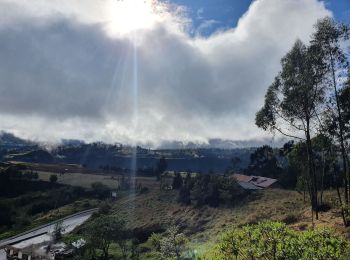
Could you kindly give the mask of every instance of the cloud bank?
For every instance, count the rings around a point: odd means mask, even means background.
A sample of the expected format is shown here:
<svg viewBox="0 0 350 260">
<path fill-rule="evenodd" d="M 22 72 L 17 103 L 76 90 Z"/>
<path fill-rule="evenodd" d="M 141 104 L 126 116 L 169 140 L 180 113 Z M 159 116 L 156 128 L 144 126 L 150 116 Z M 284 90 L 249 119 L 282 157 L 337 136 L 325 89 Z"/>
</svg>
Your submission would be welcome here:
<svg viewBox="0 0 350 260">
<path fill-rule="evenodd" d="M 112 25 L 105 15 L 110 1 L 90 0 L 81 5 L 81 1 L 30 1 L 30 5 L 20 0 L 5 1 L 0 2 L 0 129 L 13 132 L 21 136 L 42 141 L 54 142 L 64 138 L 83 139 L 87 141 L 126 142 L 159 143 L 172 140 L 206 142 L 209 138 L 238 139 L 260 138 L 267 135 L 254 126 L 255 112 L 261 107 L 266 89 L 278 71 L 280 59 L 289 49 L 297 38 L 307 41 L 317 19 L 331 14 L 322 2 L 314 0 L 255 0 L 240 19 L 236 28 L 217 32 L 208 37 L 190 36 L 188 29 L 190 20 L 179 7 L 162 4 L 161 17 L 146 28 L 140 28 L 130 34 L 119 34 L 110 29 Z"/>
</svg>

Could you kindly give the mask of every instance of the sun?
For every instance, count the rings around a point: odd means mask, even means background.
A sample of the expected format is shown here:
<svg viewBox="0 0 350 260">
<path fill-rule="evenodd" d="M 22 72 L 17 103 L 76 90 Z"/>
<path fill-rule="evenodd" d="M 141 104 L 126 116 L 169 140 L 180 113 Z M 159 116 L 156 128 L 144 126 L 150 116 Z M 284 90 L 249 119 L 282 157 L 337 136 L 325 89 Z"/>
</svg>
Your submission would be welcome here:
<svg viewBox="0 0 350 260">
<path fill-rule="evenodd" d="M 151 28 L 161 17 L 160 13 L 161 5 L 157 0 L 110 0 L 107 6 L 108 22 L 108 30 L 113 34 L 127 34 L 137 30 Z"/>
</svg>

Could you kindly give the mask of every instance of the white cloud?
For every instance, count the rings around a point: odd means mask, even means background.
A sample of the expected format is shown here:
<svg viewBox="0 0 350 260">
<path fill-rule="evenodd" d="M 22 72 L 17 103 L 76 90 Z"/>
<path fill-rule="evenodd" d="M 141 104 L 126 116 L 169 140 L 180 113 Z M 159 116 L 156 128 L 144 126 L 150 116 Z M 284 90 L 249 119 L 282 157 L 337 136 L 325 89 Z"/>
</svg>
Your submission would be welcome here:
<svg viewBox="0 0 350 260">
<path fill-rule="evenodd" d="M 157 143 L 164 140 L 185 140 L 204 141 L 210 138 L 247 139 L 265 135 L 254 126 L 254 115 L 262 104 L 265 91 L 279 69 L 280 59 L 297 38 L 307 41 L 317 19 L 331 14 L 322 3 L 315 0 L 255 0 L 245 15 L 241 17 L 236 28 L 219 32 L 207 38 L 189 36 L 184 28 L 188 23 L 188 17 L 183 15 L 183 9 L 162 7 L 162 21 L 155 21 L 151 27 L 138 29 L 136 43 L 137 62 L 134 61 L 134 38 L 126 35 L 111 34 L 108 30 L 110 21 L 106 14 L 106 8 L 110 1 L 96 0 L 82 1 L 50 1 L 38 0 L 29 2 L 17 0 L 7 1 L 3 0 L 0 4 L 0 118 L 0 129 L 16 131 L 17 134 L 46 141 L 53 141 L 63 138 L 128 142 L 136 140 Z M 138 88 L 135 100 L 134 75 L 134 64 L 137 64 Z M 136 130 L 133 119 L 135 112 L 134 103 L 138 104 L 138 121 Z"/>
</svg>

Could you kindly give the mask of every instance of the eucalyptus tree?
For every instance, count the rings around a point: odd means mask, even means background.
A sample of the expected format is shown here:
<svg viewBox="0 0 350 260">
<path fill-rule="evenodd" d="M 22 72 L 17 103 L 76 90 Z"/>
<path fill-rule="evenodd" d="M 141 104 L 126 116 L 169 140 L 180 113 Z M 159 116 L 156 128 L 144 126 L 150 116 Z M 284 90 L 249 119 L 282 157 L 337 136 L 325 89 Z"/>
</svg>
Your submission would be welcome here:
<svg viewBox="0 0 350 260">
<path fill-rule="evenodd" d="M 270 85 L 265 96 L 265 102 L 262 108 L 257 112 L 255 121 L 257 126 L 265 131 L 278 132 L 284 135 L 298 139 L 306 143 L 308 170 L 308 189 L 311 201 L 312 213 L 315 213 L 318 220 L 318 201 L 317 178 L 315 171 L 315 165 L 311 139 L 319 130 L 320 126 L 319 114 L 324 109 L 325 97 L 325 88 L 323 82 L 323 78 L 326 71 L 326 67 L 323 61 L 321 53 L 316 45 L 308 47 L 298 39 L 291 50 L 281 60 L 282 69 L 275 78 L 274 82 Z"/>
<path fill-rule="evenodd" d="M 112 243 L 117 243 L 122 250 L 125 245 L 125 240 L 127 237 L 127 232 L 125 228 L 125 221 L 115 216 L 109 215 L 103 215 L 91 221 L 85 226 L 84 230 L 84 236 L 87 241 L 87 246 L 88 250 L 87 254 L 90 254 L 91 259 L 96 259 L 96 249 L 100 250 L 103 254 L 98 258 L 101 259 L 106 260 L 110 259 L 109 250 Z M 84 259 L 88 258 L 86 255 Z"/>
<path fill-rule="evenodd" d="M 341 92 L 343 96 L 347 93 L 342 90 L 347 86 L 344 83 L 344 79 L 349 69 L 349 61 L 344 50 L 344 46 L 341 46 L 350 38 L 350 27 L 347 25 L 335 22 L 332 18 L 327 17 L 318 21 L 315 26 L 316 31 L 312 36 L 311 45 L 321 51 L 323 61 L 326 65 L 327 71 L 323 80 L 326 85 L 328 85 L 329 94 L 328 111 L 324 114 L 326 121 L 325 130 L 337 141 L 342 159 L 343 173 L 344 201 L 343 199 L 342 212 L 345 226 L 350 226 L 349 210 L 350 204 L 350 177 L 349 166 L 350 166 L 348 153 L 346 147 L 346 124 L 348 124 L 346 117 L 346 111 L 347 107 L 343 105 L 346 100 L 341 100 Z M 338 200 L 342 201 L 340 196 Z"/>
</svg>

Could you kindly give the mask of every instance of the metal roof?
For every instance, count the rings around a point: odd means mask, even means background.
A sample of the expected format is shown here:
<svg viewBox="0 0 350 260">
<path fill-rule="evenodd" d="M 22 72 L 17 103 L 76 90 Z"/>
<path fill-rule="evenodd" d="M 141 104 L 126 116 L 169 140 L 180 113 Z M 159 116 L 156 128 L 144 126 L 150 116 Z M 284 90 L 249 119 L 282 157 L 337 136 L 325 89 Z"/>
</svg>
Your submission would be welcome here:
<svg viewBox="0 0 350 260">
<path fill-rule="evenodd" d="M 275 179 L 259 176 L 252 176 L 240 174 L 233 174 L 232 176 L 238 183 L 241 186 L 246 189 L 256 189 L 267 188 L 269 187 L 276 182 L 277 182 L 277 179 Z M 254 186 L 255 188 L 252 187 Z"/>
<path fill-rule="evenodd" d="M 255 185 L 249 182 L 238 182 L 239 185 L 243 188 L 249 190 L 258 190 L 262 189 L 262 188 Z"/>
</svg>

